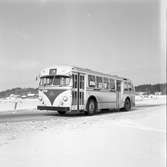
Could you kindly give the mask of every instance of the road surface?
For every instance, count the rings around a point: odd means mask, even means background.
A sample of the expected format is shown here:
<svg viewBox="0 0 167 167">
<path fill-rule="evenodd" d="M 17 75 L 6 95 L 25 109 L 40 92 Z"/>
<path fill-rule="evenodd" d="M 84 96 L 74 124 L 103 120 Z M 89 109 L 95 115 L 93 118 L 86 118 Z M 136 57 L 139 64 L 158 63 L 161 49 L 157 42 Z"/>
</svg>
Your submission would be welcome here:
<svg viewBox="0 0 167 167">
<path fill-rule="evenodd" d="M 123 167 L 121 166 L 135 167 L 144 166 L 161 167 L 165 167 L 166 153 L 165 149 L 166 143 L 166 104 L 146 104 L 144 103 L 137 106 L 130 112 L 125 112 L 105 111 L 93 116 L 85 116 L 82 114 L 72 114 L 61 116 L 55 112 L 31 110 L 24 110 L 5 112 L 0 112 L 0 163 L 3 167 L 14 166 L 60 166 L 62 167 L 67 166 L 106 166 Z"/>
</svg>

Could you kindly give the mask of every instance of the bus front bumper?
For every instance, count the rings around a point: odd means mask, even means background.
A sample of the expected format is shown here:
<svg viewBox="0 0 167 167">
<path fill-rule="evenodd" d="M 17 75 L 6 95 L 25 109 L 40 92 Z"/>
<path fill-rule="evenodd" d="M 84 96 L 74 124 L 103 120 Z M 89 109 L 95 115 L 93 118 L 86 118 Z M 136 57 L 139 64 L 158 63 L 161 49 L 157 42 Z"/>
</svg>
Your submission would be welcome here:
<svg viewBox="0 0 167 167">
<path fill-rule="evenodd" d="M 62 111 L 69 111 L 70 109 L 70 107 L 61 107 L 47 106 L 37 106 L 37 109 L 40 110 L 49 110 Z"/>
</svg>

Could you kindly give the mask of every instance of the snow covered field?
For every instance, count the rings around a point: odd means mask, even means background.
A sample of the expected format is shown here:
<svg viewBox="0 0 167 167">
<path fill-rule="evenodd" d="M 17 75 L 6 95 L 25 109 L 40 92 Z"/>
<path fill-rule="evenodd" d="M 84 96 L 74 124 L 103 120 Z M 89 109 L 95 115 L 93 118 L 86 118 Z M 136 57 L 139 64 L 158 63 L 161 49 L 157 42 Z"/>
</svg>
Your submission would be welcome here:
<svg viewBox="0 0 167 167">
<path fill-rule="evenodd" d="M 0 166 L 5 167 L 13 166 L 14 167 L 34 167 L 38 166 L 43 167 L 47 166 L 60 167 L 72 166 L 73 167 L 83 167 L 87 166 L 94 167 L 112 167 L 161 167 L 165 167 L 166 155 L 166 96 L 160 96 L 158 97 L 141 99 L 140 97 L 136 97 L 136 108 L 129 112 L 122 112 L 106 111 L 103 113 L 92 116 L 74 115 L 60 116 L 56 113 L 43 111 L 39 112 L 28 107 L 34 107 L 37 102 L 33 101 L 33 105 L 29 105 L 32 103 L 27 102 L 26 110 L 17 109 L 15 114 L 10 115 L 9 109 L 4 107 L 6 109 L 1 108 L 0 119 Z M 5 106 L 1 101 L 0 106 Z M 4 110 L 8 111 L 6 115 Z"/>
<path fill-rule="evenodd" d="M 25 109 L 29 110 L 36 109 L 36 105 L 37 106 L 39 102 L 37 98 L 35 99 L 30 99 L 26 98 L 28 99 L 17 99 L 19 100 L 11 99 L 10 100 L 4 99 L 0 99 L 0 112 L 9 111 L 11 111 L 15 109 L 15 103 L 17 100 L 17 105 L 16 112 L 21 111 L 21 113 L 23 109 Z M 141 96 L 136 96 L 136 104 L 138 105 L 142 105 L 155 104 L 153 105 L 160 104 L 164 104 L 166 100 L 166 96 L 162 95 L 157 96 L 153 95 L 151 95 L 147 97 Z"/>
<path fill-rule="evenodd" d="M 16 108 L 17 110 L 28 109 L 35 109 L 38 103 L 39 103 L 38 100 L 39 99 L 18 99 L 17 102 L 17 108 Z M 0 99 L 0 112 L 9 111 L 14 110 L 15 106 L 15 104 L 16 100 L 14 99 L 9 100 L 5 99 Z"/>
</svg>

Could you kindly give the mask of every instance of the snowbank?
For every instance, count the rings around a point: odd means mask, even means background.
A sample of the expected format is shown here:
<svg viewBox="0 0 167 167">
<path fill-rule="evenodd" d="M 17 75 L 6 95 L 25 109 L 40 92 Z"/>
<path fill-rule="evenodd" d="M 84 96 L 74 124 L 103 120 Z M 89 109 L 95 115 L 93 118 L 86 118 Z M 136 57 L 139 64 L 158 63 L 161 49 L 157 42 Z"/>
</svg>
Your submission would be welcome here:
<svg viewBox="0 0 167 167">
<path fill-rule="evenodd" d="M 16 110 L 27 109 L 35 109 L 39 102 L 38 99 L 18 99 L 17 101 L 14 99 L 9 99 L 11 100 L 5 99 L 0 99 L 0 112 L 5 111 L 15 110 L 15 103 L 17 103 L 17 107 Z"/>
<path fill-rule="evenodd" d="M 150 95 L 148 96 L 135 96 L 136 107 L 137 106 L 144 105 L 148 105 L 152 104 L 153 105 L 157 105 L 166 104 L 166 95 Z"/>
</svg>

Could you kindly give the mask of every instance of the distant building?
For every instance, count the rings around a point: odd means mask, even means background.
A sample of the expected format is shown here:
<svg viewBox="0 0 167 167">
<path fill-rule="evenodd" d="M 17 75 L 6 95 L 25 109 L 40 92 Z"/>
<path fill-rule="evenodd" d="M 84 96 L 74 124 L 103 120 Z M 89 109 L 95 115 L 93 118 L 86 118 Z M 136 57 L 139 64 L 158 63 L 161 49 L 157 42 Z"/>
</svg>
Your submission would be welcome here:
<svg viewBox="0 0 167 167">
<path fill-rule="evenodd" d="M 162 92 L 155 92 L 155 95 L 162 95 Z"/>
</svg>

